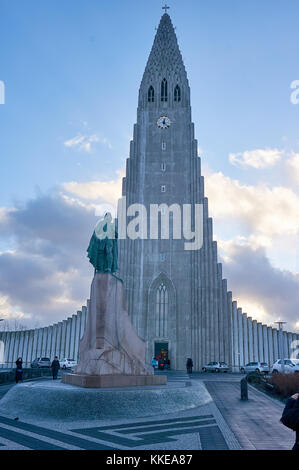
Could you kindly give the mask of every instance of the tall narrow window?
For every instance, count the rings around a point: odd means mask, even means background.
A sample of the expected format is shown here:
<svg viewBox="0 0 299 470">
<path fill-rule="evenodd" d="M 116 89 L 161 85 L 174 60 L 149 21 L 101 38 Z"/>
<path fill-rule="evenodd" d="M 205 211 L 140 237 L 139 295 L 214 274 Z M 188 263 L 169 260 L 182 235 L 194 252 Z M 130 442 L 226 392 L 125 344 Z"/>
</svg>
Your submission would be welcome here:
<svg viewBox="0 0 299 470">
<path fill-rule="evenodd" d="M 161 171 L 165 172 L 166 170 L 166 164 L 165 163 L 161 163 Z"/>
<path fill-rule="evenodd" d="M 176 85 L 174 92 L 174 101 L 176 102 L 180 102 L 181 100 L 181 90 L 179 86 L 180 85 Z"/>
<path fill-rule="evenodd" d="M 164 283 L 162 282 L 156 292 L 156 337 L 161 338 L 165 338 L 167 335 L 167 328 L 168 306 L 168 292 L 166 287 Z"/>
<path fill-rule="evenodd" d="M 154 102 L 154 90 L 153 86 L 150 86 L 148 92 L 148 102 Z"/>
<path fill-rule="evenodd" d="M 168 91 L 167 80 L 164 78 L 161 84 L 161 101 L 167 102 L 165 101 L 167 101 Z"/>
</svg>

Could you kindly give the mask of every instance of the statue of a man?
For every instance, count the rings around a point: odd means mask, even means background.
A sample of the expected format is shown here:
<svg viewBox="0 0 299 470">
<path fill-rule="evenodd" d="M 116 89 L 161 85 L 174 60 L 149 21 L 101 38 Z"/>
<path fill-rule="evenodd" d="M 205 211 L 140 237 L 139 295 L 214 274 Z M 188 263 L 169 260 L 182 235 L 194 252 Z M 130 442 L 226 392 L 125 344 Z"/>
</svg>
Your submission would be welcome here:
<svg viewBox="0 0 299 470">
<path fill-rule="evenodd" d="M 113 273 L 117 271 L 118 250 L 117 243 L 118 234 L 114 222 L 112 222 L 112 217 L 110 213 L 106 213 L 103 220 L 98 221 L 88 247 L 87 251 L 90 262 L 94 267 L 96 272 L 109 272 Z"/>
</svg>

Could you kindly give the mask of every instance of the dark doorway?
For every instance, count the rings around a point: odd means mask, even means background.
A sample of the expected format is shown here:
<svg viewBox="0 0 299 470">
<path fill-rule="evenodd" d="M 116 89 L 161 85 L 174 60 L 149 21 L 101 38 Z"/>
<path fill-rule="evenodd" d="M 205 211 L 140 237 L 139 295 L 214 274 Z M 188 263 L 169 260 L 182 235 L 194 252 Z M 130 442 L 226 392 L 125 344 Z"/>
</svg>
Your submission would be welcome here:
<svg viewBox="0 0 299 470">
<path fill-rule="evenodd" d="M 161 343 L 163 342 L 156 342 L 155 345 L 155 357 L 157 360 L 162 359 L 168 360 L 168 344 L 167 342 Z"/>
</svg>

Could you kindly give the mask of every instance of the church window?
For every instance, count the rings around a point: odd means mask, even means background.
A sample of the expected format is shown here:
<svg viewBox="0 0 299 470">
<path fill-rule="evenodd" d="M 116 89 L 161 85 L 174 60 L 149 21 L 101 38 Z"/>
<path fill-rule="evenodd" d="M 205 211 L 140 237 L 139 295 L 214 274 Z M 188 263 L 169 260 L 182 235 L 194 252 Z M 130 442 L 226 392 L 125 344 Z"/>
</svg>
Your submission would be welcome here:
<svg viewBox="0 0 299 470">
<path fill-rule="evenodd" d="M 165 261 L 166 257 L 165 253 L 160 253 L 160 261 L 163 262 Z"/>
<path fill-rule="evenodd" d="M 162 142 L 162 151 L 165 151 L 166 149 L 166 142 Z"/>
<path fill-rule="evenodd" d="M 161 87 L 161 101 L 167 102 L 168 98 L 168 89 L 167 80 L 165 78 L 162 80 Z"/>
<path fill-rule="evenodd" d="M 167 186 L 163 185 L 161 187 L 161 192 L 164 193 L 166 192 L 166 187 Z"/>
<path fill-rule="evenodd" d="M 167 328 L 168 306 L 168 291 L 163 281 L 158 288 L 156 292 L 156 337 L 162 338 L 167 336 Z"/>
<path fill-rule="evenodd" d="M 166 164 L 165 163 L 161 163 L 161 171 L 164 171 L 162 172 L 166 171 Z"/>
<path fill-rule="evenodd" d="M 174 92 L 174 101 L 176 102 L 180 102 L 181 100 L 181 90 L 179 86 L 180 85 L 176 85 Z"/>
<path fill-rule="evenodd" d="M 154 90 L 153 86 L 150 86 L 148 92 L 148 102 L 154 102 Z"/>
</svg>

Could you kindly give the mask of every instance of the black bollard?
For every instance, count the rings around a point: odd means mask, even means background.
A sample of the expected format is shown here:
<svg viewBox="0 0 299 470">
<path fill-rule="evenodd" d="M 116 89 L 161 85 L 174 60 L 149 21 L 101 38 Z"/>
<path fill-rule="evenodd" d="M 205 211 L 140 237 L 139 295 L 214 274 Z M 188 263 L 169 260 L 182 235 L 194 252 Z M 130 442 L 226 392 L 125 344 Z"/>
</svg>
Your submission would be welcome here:
<svg viewBox="0 0 299 470">
<path fill-rule="evenodd" d="M 240 383 L 241 387 L 241 400 L 245 401 L 248 400 L 248 383 L 246 378 L 243 378 Z"/>
</svg>

